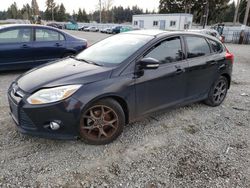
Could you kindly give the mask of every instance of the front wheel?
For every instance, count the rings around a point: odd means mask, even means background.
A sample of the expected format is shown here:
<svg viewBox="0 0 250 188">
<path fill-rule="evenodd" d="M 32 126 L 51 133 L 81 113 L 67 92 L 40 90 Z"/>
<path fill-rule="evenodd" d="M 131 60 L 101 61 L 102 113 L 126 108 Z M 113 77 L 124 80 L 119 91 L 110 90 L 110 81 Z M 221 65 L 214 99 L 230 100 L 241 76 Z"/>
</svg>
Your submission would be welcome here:
<svg viewBox="0 0 250 188">
<path fill-rule="evenodd" d="M 223 102 L 226 96 L 228 90 L 228 86 L 229 84 L 227 78 L 226 78 L 222 76 L 214 83 L 209 92 L 208 98 L 205 100 L 205 104 L 209 105 L 210 106 L 214 106 L 212 107 L 218 106 Z"/>
<path fill-rule="evenodd" d="M 119 103 L 114 100 L 110 99 L 105 99 L 97 102 L 96 102 L 88 107 L 83 113 L 80 122 L 80 136 L 83 141 L 89 144 L 100 145 L 109 143 L 116 139 L 122 132 L 123 131 L 123 127 L 125 124 L 125 116 L 122 108 L 119 104 Z"/>
</svg>

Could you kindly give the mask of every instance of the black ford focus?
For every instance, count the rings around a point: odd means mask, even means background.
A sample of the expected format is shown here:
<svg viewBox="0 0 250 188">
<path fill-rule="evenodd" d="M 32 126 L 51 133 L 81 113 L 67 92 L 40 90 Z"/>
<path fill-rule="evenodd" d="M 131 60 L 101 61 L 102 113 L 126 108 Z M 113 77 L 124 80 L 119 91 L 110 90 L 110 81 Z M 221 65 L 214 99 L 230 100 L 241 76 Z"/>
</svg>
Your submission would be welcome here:
<svg viewBox="0 0 250 188">
<path fill-rule="evenodd" d="M 124 125 L 140 117 L 171 106 L 199 101 L 203 101 L 210 106 L 219 106 L 225 98 L 230 85 L 233 61 L 233 57 L 219 40 L 213 37 L 201 34 L 181 32 L 147 31 L 134 31 L 113 36 L 95 44 L 76 56 L 63 59 L 34 69 L 22 75 L 13 82 L 9 88 L 8 95 L 12 117 L 16 123 L 19 131 L 26 134 L 44 137 L 64 139 L 80 138 L 84 141 L 91 144 L 106 144 L 114 140 L 121 134 Z"/>
</svg>

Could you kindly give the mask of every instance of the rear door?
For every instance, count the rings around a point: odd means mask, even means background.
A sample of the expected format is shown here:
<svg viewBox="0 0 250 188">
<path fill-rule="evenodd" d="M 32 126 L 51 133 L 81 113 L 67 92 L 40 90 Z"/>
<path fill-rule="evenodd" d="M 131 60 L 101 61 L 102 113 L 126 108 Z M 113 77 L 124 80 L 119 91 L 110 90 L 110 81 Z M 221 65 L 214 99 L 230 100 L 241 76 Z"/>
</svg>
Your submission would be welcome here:
<svg viewBox="0 0 250 188">
<path fill-rule="evenodd" d="M 210 48 L 210 46 L 206 38 L 201 36 L 185 36 L 186 45 L 187 51 L 187 59 L 189 64 L 188 73 L 188 96 L 190 99 L 193 98 L 198 98 L 203 96 L 207 94 L 216 76 L 217 72 L 217 64 Z"/>
<path fill-rule="evenodd" d="M 14 28 L 10 28 L 4 29 L 0 31 L 0 69 L 11 69 L 16 68 L 14 69 L 23 68 L 28 68 L 31 62 L 32 63 L 34 59 L 32 48 L 33 47 L 32 34 L 32 28 L 30 27 L 16 27 Z"/>
<path fill-rule="evenodd" d="M 64 35 L 59 32 L 58 31 L 46 28 L 35 28 L 35 36 L 34 49 L 35 59 L 37 64 L 41 64 L 50 61 L 55 60 L 64 56 L 66 46 L 65 39 Z"/>
</svg>

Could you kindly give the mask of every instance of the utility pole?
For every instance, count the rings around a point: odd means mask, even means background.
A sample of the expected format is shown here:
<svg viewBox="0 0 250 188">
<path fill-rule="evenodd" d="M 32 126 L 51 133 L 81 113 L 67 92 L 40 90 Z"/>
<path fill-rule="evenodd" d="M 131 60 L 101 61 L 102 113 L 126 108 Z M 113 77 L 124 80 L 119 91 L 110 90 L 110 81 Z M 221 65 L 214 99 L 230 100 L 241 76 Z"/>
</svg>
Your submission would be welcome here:
<svg viewBox="0 0 250 188">
<path fill-rule="evenodd" d="M 207 27 L 208 22 L 209 10 L 209 0 L 207 0 L 206 11 L 206 19 L 205 24 Z"/>
<path fill-rule="evenodd" d="M 207 26 L 209 13 L 209 0 L 205 0 L 207 1 L 202 4 L 207 6 L 205 6 L 205 14 L 203 15 L 204 19 L 203 24 L 203 29 Z"/>
<path fill-rule="evenodd" d="M 247 25 L 247 21 L 249 16 L 250 2 L 250 0 L 248 0 L 245 14 L 243 25 Z"/>
<path fill-rule="evenodd" d="M 52 7 L 52 21 L 54 21 L 54 7 Z"/>
<path fill-rule="evenodd" d="M 103 1 L 99 0 L 100 9 L 100 13 L 99 18 L 100 19 L 99 21 L 101 24 L 102 20 L 102 2 Z"/>
<path fill-rule="evenodd" d="M 233 25 L 235 25 L 236 24 L 238 15 L 240 3 L 241 0 L 237 0 L 237 3 L 235 12 L 234 16 Z"/>
<path fill-rule="evenodd" d="M 184 6 L 185 10 L 185 13 L 187 13 L 187 8 L 188 10 L 187 4 L 187 0 L 185 0 L 184 4 L 185 8 Z"/>
</svg>

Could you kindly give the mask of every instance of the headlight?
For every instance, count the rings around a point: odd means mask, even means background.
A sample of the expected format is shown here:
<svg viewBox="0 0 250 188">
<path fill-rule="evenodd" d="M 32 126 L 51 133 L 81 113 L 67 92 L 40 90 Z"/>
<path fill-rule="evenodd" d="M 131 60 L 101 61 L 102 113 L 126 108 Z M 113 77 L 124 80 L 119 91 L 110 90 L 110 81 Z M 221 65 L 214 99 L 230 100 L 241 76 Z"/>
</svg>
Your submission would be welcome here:
<svg viewBox="0 0 250 188">
<path fill-rule="evenodd" d="M 42 89 L 38 91 L 32 95 L 27 99 L 28 103 L 33 104 L 45 104 L 59 101 L 65 99 L 69 97 L 78 90 L 81 86 L 82 85 L 70 85 L 66 86 L 63 86 L 46 89 Z"/>
</svg>

